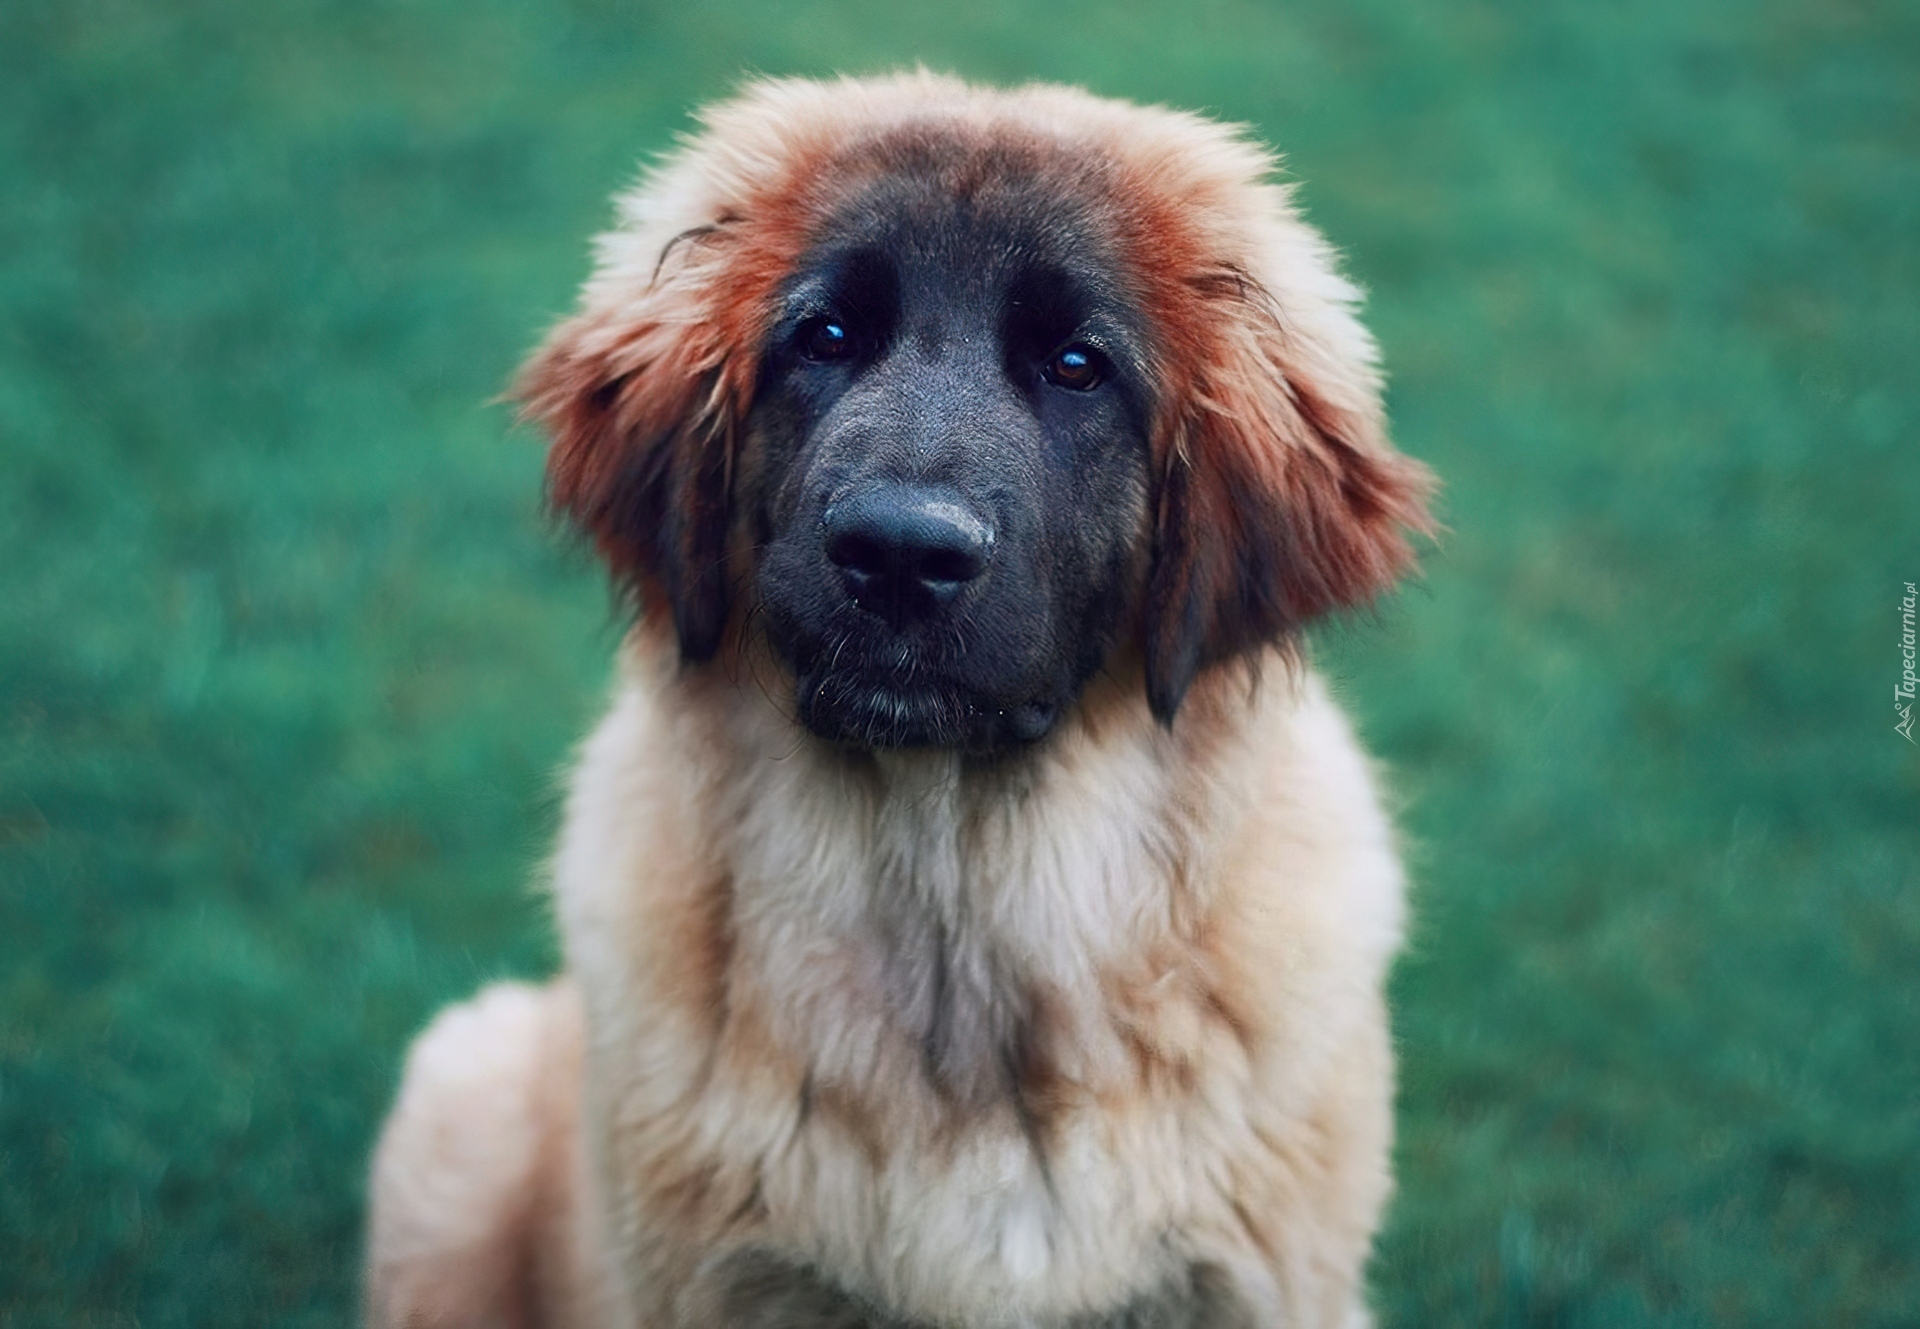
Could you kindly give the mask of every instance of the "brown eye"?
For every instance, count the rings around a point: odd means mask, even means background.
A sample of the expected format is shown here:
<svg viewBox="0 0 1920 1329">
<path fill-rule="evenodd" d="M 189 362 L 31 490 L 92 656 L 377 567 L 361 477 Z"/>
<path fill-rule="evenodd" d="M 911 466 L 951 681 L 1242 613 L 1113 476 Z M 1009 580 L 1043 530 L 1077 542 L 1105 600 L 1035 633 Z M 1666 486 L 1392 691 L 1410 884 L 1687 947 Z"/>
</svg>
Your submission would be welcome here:
<svg viewBox="0 0 1920 1329">
<path fill-rule="evenodd" d="M 835 361 L 849 357 L 854 351 L 854 339 L 845 325 L 835 319 L 822 317 L 810 320 L 801 327 L 797 336 L 798 349 L 804 358 L 817 362 Z"/>
<path fill-rule="evenodd" d="M 1057 386 L 1077 391 L 1089 391 L 1103 380 L 1103 364 L 1099 354 L 1087 346 L 1075 344 L 1058 351 L 1047 364 L 1043 371 L 1047 380 Z"/>
</svg>

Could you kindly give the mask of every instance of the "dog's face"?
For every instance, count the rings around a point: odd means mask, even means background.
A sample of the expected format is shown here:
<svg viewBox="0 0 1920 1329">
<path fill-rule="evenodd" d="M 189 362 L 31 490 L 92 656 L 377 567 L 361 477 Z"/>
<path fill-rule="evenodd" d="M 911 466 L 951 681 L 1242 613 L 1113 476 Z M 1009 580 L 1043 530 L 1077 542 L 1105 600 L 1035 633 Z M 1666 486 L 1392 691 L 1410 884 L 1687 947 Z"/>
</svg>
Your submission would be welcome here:
<svg viewBox="0 0 1920 1329">
<path fill-rule="evenodd" d="M 1112 649 L 1123 625 L 1114 608 L 1134 601 L 1148 532 L 1150 385 L 1140 311 L 1085 217 L 1038 182 L 1014 180 L 957 200 L 925 176 L 885 178 L 840 209 L 785 283 L 763 356 L 749 433 L 762 465 L 751 495 L 756 589 L 773 646 L 794 674 L 798 717 L 820 737 L 864 748 L 933 745 L 989 750 L 1043 738 Z"/>
<path fill-rule="evenodd" d="M 1147 704 L 1169 725 L 1194 679 L 1213 665 L 1292 641 L 1308 619 L 1383 591 L 1412 560 L 1404 531 L 1425 528 L 1426 473 L 1385 442 L 1372 349 L 1322 241 L 1260 177 L 1271 162 L 1222 126 L 1055 89 L 996 94 L 921 76 L 859 85 L 765 84 L 715 114 L 709 133 L 626 201 L 626 223 L 606 238 L 580 314 L 558 329 L 522 375 L 521 397 L 555 434 L 549 470 L 555 504 L 589 530 L 650 618 L 670 612 L 684 660 L 700 668 L 728 641 L 765 644 L 789 673 L 795 717 L 821 739 L 860 749 L 931 745 L 990 753 L 1039 742 L 1070 712 L 1088 678 L 1122 653 L 1141 670 Z"/>
</svg>

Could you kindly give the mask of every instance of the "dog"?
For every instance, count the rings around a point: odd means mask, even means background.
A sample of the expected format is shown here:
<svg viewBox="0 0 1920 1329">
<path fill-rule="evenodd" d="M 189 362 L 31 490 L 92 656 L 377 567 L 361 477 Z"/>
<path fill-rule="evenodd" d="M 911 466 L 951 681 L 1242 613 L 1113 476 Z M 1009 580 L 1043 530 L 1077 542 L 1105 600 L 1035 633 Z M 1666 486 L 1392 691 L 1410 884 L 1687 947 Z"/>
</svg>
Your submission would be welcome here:
<svg viewBox="0 0 1920 1329">
<path fill-rule="evenodd" d="M 993 91 L 923 72 L 870 80 L 758 82 L 705 114 L 702 128 L 621 201 L 579 305 L 523 368 L 516 394 L 550 436 L 550 501 L 589 535 L 636 607 L 609 713 L 579 754 L 551 878 L 565 972 L 545 987 L 503 983 L 440 1015 L 414 1044 L 372 1168 L 367 1307 L 372 1325 L 620 1326 L 624 1329 L 1224 1329 L 1367 1324 L 1363 1270 L 1389 1188 L 1393 1068 L 1382 981 L 1403 932 L 1403 870 L 1364 755 L 1303 653 L 1303 624 L 1374 599 L 1411 568 L 1433 482 L 1386 439 L 1375 350 L 1329 247 L 1273 182 L 1274 159 L 1234 127 L 1048 85 Z"/>
</svg>

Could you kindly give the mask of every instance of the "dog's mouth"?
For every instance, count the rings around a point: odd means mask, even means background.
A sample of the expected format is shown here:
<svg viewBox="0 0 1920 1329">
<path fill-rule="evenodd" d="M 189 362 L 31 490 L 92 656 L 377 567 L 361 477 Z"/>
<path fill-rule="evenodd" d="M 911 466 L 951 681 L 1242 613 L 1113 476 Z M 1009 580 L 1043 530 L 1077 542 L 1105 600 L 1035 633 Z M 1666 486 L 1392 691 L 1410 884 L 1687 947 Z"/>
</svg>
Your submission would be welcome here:
<svg viewBox="0 0 1920 1329">
<path fill-rule="evenodd" d="M 843 667 L 803 672 L 795 682 L 799 719 L 817 736 L 840 745 L 871 751 L 932 747 L 987 753 L 1037 742 L 1051 730 L 1059 709 L 1051 700 L 1035 698 L 1001 706 L 981 700 L 950 681 L 928 678 L 906 681 L 865 670 Z"/>
<path fill-rule="evenodd" d="M 801 722 L 816 736 L 862 751 L 889 751 L 906 747 L 945 747 L 971 753 L 989 753 L 1036 742 L 1051 731 L 1061 706 L 1049 697 L 991 698 L 924 660 L 918 651 L 890 650 L 880 662 L 850 643 L 837 643 L 834 648 L 815 652 L 795 669 L 795 701 Z"/>
<path fill-rule="evenodd" d="M 1049 735 L 1072 696 L 1066 681 L 1043 668 L 1009 667 L 1024 654 L 1004 630 L 998 639 L 981 642 L 968 622 L 921 625 L 899 631 L 849 604 L 838 606 L 817 627 L 784 596 L 763 598 L 765 639 L 794 682 L 794 715 L 815 737 L 862 752 L 935 747 L 986 757 L 1030 745 Z"/>
<path fill-rule="evenodd" d="M 976 721 L 975 710 L 951 687 L 929 682 L 903 683 L 859 670 L 841 668 L 812 670 L 797 679 L 798 712 L 803 723 L 818 736 L 843 745 L 872 750 L 930 746 L 949 747 L 963 746 Z"/>
</svg>

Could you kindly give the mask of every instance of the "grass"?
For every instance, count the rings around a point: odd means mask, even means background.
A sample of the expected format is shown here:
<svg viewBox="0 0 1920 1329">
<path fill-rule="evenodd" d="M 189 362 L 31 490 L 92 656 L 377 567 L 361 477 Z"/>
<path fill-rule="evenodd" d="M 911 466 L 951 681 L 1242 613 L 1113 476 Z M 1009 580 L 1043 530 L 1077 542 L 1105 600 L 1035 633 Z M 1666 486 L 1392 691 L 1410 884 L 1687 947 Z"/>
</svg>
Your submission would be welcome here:
<svg viewBox="0 0 1920 1329">
<path fill-rule="evenodd" d="M 497 975 L 547 972 L 555 954 L 532 877 L 555 821 L 556 772 L 600 703 L 617 628 L 597 571 L 540 518 L 538 446 L 488 403 L 539 330 L 568 304 L 609 192 L 739 73 L 882 69 L 917 60 L 987 79 L 1056 78 L 1250 121 L 1286 151 L 1312 214 L 1348 252 L 1388 355 L 1398 439 L 1447 478 L 1448 536 L 1420 582 L 1376 617 L 1325 630 L 1319 652 L 1394 774 L 1418 872 L 1418 927 L 1394 986 L 1403 1068 L 1399 1193 L 1374 1269 L 1384 1325 L 1920 1325 L 1920 753 L 1892 733 L 1900 584 L 1920 577 L 1913 349 L 1920 339 L 1920 12 L 1894 1 L 1430 4 L 1381 0 L 892 7 L 616 3 L 12 0 L 0 28 L 0 1326 L 338 1325 L 353 1320 L 364 1159 L 408 1037 L 436 1006 Z"/>
</svg>

